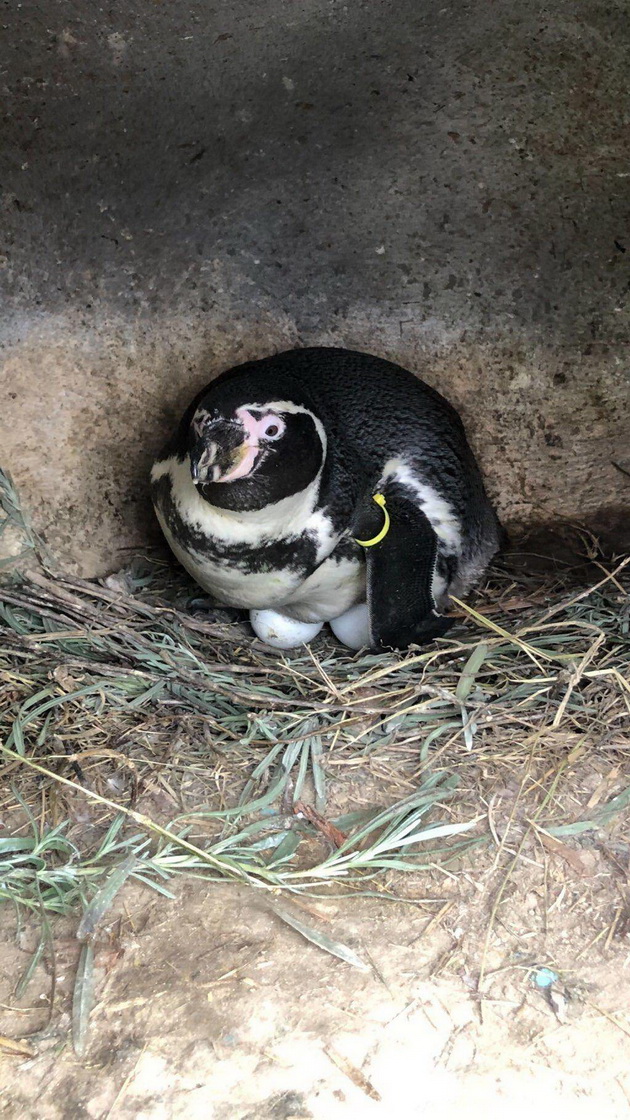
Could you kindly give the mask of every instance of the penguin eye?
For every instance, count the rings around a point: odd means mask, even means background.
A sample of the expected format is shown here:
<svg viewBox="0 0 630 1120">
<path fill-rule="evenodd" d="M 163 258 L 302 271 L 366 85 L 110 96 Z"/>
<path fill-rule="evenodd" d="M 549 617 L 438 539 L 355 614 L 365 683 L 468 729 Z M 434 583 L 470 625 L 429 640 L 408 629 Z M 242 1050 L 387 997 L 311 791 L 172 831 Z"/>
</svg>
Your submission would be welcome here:
<svg viewBox="0 0 630 1120">
<path fill-rule="evenodd" d="M 284 430 L 284 426 L 277 418 L 271 417 L 262 427 L 261 434 L 265 439 L 276 440 L 281 436 Z"/>
</svg>

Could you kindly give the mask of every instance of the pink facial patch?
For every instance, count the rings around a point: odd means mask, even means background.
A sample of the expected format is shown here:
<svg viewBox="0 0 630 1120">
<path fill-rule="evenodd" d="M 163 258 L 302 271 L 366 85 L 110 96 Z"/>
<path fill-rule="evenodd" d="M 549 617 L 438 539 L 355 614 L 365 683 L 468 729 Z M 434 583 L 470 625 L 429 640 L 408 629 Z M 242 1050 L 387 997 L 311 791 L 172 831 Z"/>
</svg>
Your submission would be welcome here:
<svg viewBox="0 0 630 1120">
<path fill-rule="evenodd" d="M 238 408 L 236 414 L 243 424 L 247 434 L 247 445 L 257 444 L 261 438 L 277 439 L 282 435 L 285 429 L 285 423 L 277 414 L 269 413 L 257 420 L 246 408 Z"/>
</svg>

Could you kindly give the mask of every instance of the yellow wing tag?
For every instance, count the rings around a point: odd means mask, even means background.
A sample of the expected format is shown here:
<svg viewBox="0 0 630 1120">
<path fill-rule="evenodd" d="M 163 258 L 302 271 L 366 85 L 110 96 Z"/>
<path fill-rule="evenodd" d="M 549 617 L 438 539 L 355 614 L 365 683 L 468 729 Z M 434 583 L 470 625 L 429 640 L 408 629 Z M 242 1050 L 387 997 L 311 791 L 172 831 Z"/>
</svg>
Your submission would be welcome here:
<svg viewBox="0 0 630 1120">
<path fill-rule="evenodd" d="M 384 516 L 384 523 L 382 528 L 378 534 L 371 539 L 367 540 L 359 540 L 355 538 L 356 542 L 363 547 L 370 547 L 379 543 L 384 539 L 388 532 L 390 527 L 390 517 L 386 507 L 386 500 L 384 494 L 377 493 L 372 496 L 373 501 L 382 508 Z"/>
</svg>

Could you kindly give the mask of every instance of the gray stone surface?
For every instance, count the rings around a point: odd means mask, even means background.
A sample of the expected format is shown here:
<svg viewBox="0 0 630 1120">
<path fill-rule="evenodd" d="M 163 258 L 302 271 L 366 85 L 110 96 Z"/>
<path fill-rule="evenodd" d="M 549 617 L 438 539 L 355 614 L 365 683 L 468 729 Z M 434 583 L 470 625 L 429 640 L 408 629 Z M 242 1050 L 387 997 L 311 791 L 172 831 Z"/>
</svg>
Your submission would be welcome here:
<svg viewBox="0 0 630 1120">
<path fill-rule="evenodd" d="M 90 0 L 11 1 L 2 8 L 1 252 L 3 369 L 0 460 L 15 476 L 36 524 L 58 556 L 88 574 L 119 567 L 126 548 L 156 540 L 146 489 L 147 464 L 181 405 L 211 374 L 233 362 L 295 344 L 332 343 L 362 348 L 399 360 L 437 386 L 460 408 L 507 525 L 517 529 L 568 523 L 594 528 L 614 546 L 630 539 L 630 471 L 629 375 L 630 191 L 627 3 L 558 0 L 547 10 L 531 0 L 452 0 L 442 6 L 422 0 L 188 1 L 134 0 L 102 6 Z"/>
</svg>

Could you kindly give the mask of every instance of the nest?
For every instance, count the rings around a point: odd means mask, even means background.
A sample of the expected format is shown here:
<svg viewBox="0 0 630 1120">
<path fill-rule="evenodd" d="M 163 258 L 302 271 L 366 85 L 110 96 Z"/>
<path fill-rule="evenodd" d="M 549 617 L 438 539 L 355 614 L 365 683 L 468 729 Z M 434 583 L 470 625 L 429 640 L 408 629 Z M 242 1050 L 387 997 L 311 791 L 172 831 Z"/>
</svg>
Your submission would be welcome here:
<svg viewBox="0 0 630 1120">
<path fill-rule="evenodd" d="M 266 649 L 252 637 L 246 622 L 201 602 L 186 576 L 164 561 L 138 557 L 122 574 L 92 583 L 54 569 L 45 564 L 7 576 L 0 590 L 0 754 L 1 766 L 0 897 L 40 913 L 82 909 L 88 933 L 129 876 L 168 894 L 170 878 L 183 874 L 244 881 L 258 887 L 315 893 L 343 886 L 384 895 L 400 890 L 401 873 L 467 860 L 472 850 L 502 844 L 509 823 L 515 848 L 532 834 L 548 851 L 572 852 L 571 846 L 621 824 L 630 796 L 624 780 L 629 762 L 630 659 L 629 558 L 598 569 L 586 586 L 569 569 L 550 578 L 496 571 L 473 605 L 458 603 L 459 622 L 446 639 L 405 653 L 350 653 L 325 637 L 290 655 Z M 17 498 L 4 477 L 3 504 L 8 523 L 21 520 Z M 22 519 L 28 556 L 39 544 Z M 630 852 L 621 832 L 612 845 Z"/>
</svg>

